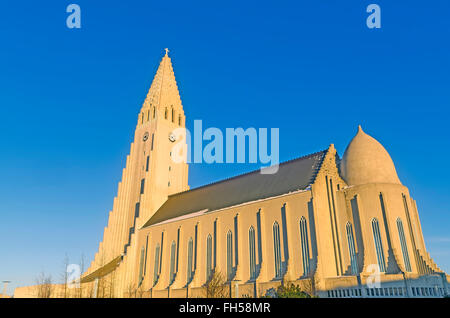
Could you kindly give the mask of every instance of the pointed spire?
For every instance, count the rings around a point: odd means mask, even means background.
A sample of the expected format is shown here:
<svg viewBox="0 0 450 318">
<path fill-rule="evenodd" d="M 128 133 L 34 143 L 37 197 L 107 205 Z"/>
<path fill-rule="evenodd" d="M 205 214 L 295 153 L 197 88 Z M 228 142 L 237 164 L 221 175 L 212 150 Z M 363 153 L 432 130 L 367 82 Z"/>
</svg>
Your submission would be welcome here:
<svg viewBox="0 0 450 318">
<path fill-rule="evenodd" d="M 168 55 L 169 49 L 165 48 L 165 54 L 162 59 L 153 80 L 143 105 L 142 110 L 156 107 L 156 112 L 159 113 L 164 112 L 166 107 L 170 113 L 170 108 L 173 107 L 178 114 L 181 112 L 183 113 L 181 100 L 172 65 L 171 59 Z"/>
<path fill-rule="evenodd" d="M 361 125 L 358 125 L 358 131 L 356 132 L 360 133 L 358 132 L 363 132 L 364 133 L 363 129 L 362 129 Z"/>
<path fill-rule="evenodd" d="M 335 151 L 335 147 L 333 143 L 331 143 L 328 148 L 329 151 Z"/>
</svg>

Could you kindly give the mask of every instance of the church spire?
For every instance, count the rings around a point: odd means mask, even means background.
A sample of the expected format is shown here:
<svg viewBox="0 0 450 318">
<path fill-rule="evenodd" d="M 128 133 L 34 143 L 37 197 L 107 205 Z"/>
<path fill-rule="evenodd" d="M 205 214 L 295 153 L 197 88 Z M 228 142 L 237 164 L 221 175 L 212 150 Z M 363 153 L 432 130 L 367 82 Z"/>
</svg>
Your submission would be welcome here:
<svg viewBox="0 0 450 318">
<path fill-rule="evenodd" d="M 177 114 L 184 114 L 178 88 L 175 77 L 171 60 L 168 54 L 169 51 L 166 47 L 165 54 L 162 59 L 153 80 L 143 105 L 141 113 L 144 113 L 159 114 L 166 116 L 166 112 L 172 112 L 172 108 Z"/>
</svg>

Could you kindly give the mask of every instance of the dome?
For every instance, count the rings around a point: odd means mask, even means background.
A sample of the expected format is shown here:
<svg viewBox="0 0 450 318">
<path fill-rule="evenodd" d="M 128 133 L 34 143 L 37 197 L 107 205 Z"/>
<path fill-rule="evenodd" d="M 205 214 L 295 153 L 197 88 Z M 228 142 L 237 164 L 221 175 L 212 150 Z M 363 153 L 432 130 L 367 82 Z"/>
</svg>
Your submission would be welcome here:
<svg viewBox="0 0 450 318">
<path fill-rule="evenodd" d="M 341 175 L 348 185 L 358 185 L 372 183 L 388 183 L 401 184 L 396 172 L 394 164 L 390 156 L 383 146 L 376 140 L 372 137 L 367 135 L 359 125 L 357 134 L 348 145 L 345 151 L 340 165 Z"/>
</svg>

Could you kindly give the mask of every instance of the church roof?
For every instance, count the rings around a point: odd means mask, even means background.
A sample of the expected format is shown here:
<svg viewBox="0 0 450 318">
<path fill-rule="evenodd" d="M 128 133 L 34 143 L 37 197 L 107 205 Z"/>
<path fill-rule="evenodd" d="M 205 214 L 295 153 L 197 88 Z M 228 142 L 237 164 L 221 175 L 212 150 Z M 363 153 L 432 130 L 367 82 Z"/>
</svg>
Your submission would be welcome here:
<svg viewBox="0 0 450 318">
<path fill-rule="evenodd" d="M 299 190 L 303 190 L 312 184 L 326 154 L 327 150 L 319 152 L 285 162 L 280 164 L 278 172 L 274 174 L 261 174 L 259 170 L 240 175 L 227 179 L 169 196 L 168 199 L 150 219 L 146 222 L 145 227 L 169 220 L 174 218 L 178 218 L 188 214 L 205 210 L 212 211 L 244 203 L 276 196 Z"/>
</svg>

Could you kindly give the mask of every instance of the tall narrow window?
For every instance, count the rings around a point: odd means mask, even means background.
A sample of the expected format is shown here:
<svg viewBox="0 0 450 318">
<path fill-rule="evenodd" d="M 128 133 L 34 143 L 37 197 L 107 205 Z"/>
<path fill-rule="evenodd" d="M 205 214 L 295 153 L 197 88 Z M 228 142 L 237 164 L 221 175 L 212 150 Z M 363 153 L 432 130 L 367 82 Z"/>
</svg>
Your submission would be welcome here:
<svg viewBox="0 0 450 318">
<path fill-rule="evenodd" d="M 206 267 L 206 278 L 207 282 L 210 278 L 212 273 L 212 239 L 211 235 L 208 235 L 207 240 Z"/>
<path fill-rule="evenodd" d="M 174 122 L 175 122 L 175 112 L 173 108 L 171 110 L 171 118 L 172 116 L 171 121 Z"/>
<path fill-rule="evenodd" d="M 153 107 L 153 118 L 157 117 L 156 116 L 156 109 L 157 108 Z"/>
<path fill-rule="evenodd" d="M 148 173 L 149 167 L 149 156 L 147 156 L 146 161 L 146 170 Z"/>
<path fill-rule="evenodd" d="M 176 245 L 175 241 L 172 241 L 171 245 L 170 260 L 170 269 L 169 280 L 169 284 L 172 284 L 175 277 L 175 271 Z"/>
<path fill-rule="evenodd" d="M 300 234 L 302 251 L 303 269 L 304 276 L 308 275 L 310 271 L 310 261 L 309 246 L 308 233 L 307 226 L 307 222 L 305 217 L 302 217 L 300 221 Z"/>
<path fill-rule="evenodd" d="M 249 248 L 250 268 L 250 279 L 255 279 L 256 277 L 256 260 L 255 241 L 255 231 L 252 225 L 249 230 Z"/>
<path fill-rule="evenodd" d="M 147 121 L 150 121 L 150 108 L 147 112 Z"/>
<path fill-rule="evenodd" d="M 281 278 L 281 264 L 282 266 L 281 257 L 280 234 L 279 227 L 279 225 L 276 221 L 273 225 L 273 233 L 274 251 L 275 271 L 275 277 L 277 278 Z"/>
<path fill-rule="evenodd" d="M 147 257 L 148 247 L 149 235 L 147 235 L 146 240 L 145 250 L 144 263 L 144 268 L 143 273 L 144 271 L 143 275 L 145 276 L 146 275 L 147 263 Z"/>
<path fill-rule="evenodd" d="M 176 260 L 175 273 L 178 273 L 179 257 L 180 238 L 180 228 L 178 228 L 177 233 L 176 251 Z"/>
<path fill-rule="evenodd" d="M 234 218 L 234 263 L 236 267 L 239 263 L 239 251 L 238 253 L 239 245 L 239 241 L 238 232 L 239 234 L 238 227 L 238 215 L 236 214 Z"/>
<path fill-rule="evenodd" d="M 411 268 L 408 250 L 405 237 L 403 224 L 401 219 L 399 217 L 397 220 L 397 225 L 401 246 L 404 262 L 406 271 L 411 272 Z"/>
<path fill-rule="evenodd" d="M 162 266 L 163 256 L 162 258 L 164 251 L 163 253 L 164 241 L 164 232 L 162 232 L 161 235 L 161 246 L 159 259 L 159 263 L 158 270 L 159 270 L 158 275 L 160 275 Z"/>
<path fill-rule="evenodd" d="M 143 194 L 144 193 L 145 179 L 141 179 L 141 183 L 140 194 Z"/>
<path fill-rule="evenodd" d="M 142 282 L 144 274 L 143 273 L 144 269 L 144 265 L 145 249 L 143 246 L 141 249 L 140 257 L 139 268 L 139 286 Z"/>
<path fill-rule="evenodd" d="M 140 202 L 137 202 L 135 206 L 135 219 L 139 217 L 140 207 Z"/>
<path fill-rule="evenodd" d="M 213 269 L 215 269 L 217 264 L 217 220 L 218 219 L 214 220 L 214 225 L 213 242 L 213 252 L 214 250 L 213 259 Z"/>
<path fill-rule="evenodd" d="M 346 225 L 346 229 L 348 246 L 351 263 L 351 268 L 353 276 L 358 274 L 358 268 L 356 254 L 355 244 L 353 232 L 352 225 L 349 221 Z"/>
<path fill-rule="evenodd" d="M 374 240 L 376 251 L 378 264 L 379 266 L 380 272 L 385 272 L 386 269 L 384 255 L 383 247 L 381 237 L 378 220 L 374 217 L 372 220 L 372 228 Z"/>
<path fill-rule="evenodd" d="M 193 267 L 195 271 L 197 268 L 197 259 L 198 241 L 198 224 L 196 224 L 195 227 L 194 235 L 195 235 L 194 255 L 194 262 Z"/>
<path fill-rule="evenodd" d="M 190 238 L 188 244 L 188 253 L 187 272 L 187 283 L 190 283 L 193 273 L 193 242 L 192 238 Z"/>
<path fill-rule="evenodd" d="M 168 117 L 168 111 L 166 107 L 165 109 L 165 119 L 169 118 Z"/>
<path fill-rule="evenodd" d="M 151 146 L 151 150 L 153 150 L 154 144 L 154 134 L 152 134 Z"/>
<path fill-rule="evenodd" d="M 181 126 L 181 115 L 179 115 L 178 118 L 178 125 Z"/>
<path fill-rule="evenodd" d="M 227 245 L 227 280 L 229 280 L 232 278 L 233 262 L 233 244 L 232 233 L 230 229 L 227 233 L 227 241 L 226 239 Z"/>
<path fill-rule="evenodd" d="M 160 246 L 161 245 L 157 244 L 155 250 L 155 254 L 154 271 L 154 286 L 158 280 L 159 272 L 159 267 L 160 261 L 159 263 L 160 251 Z"/>
</svg>

